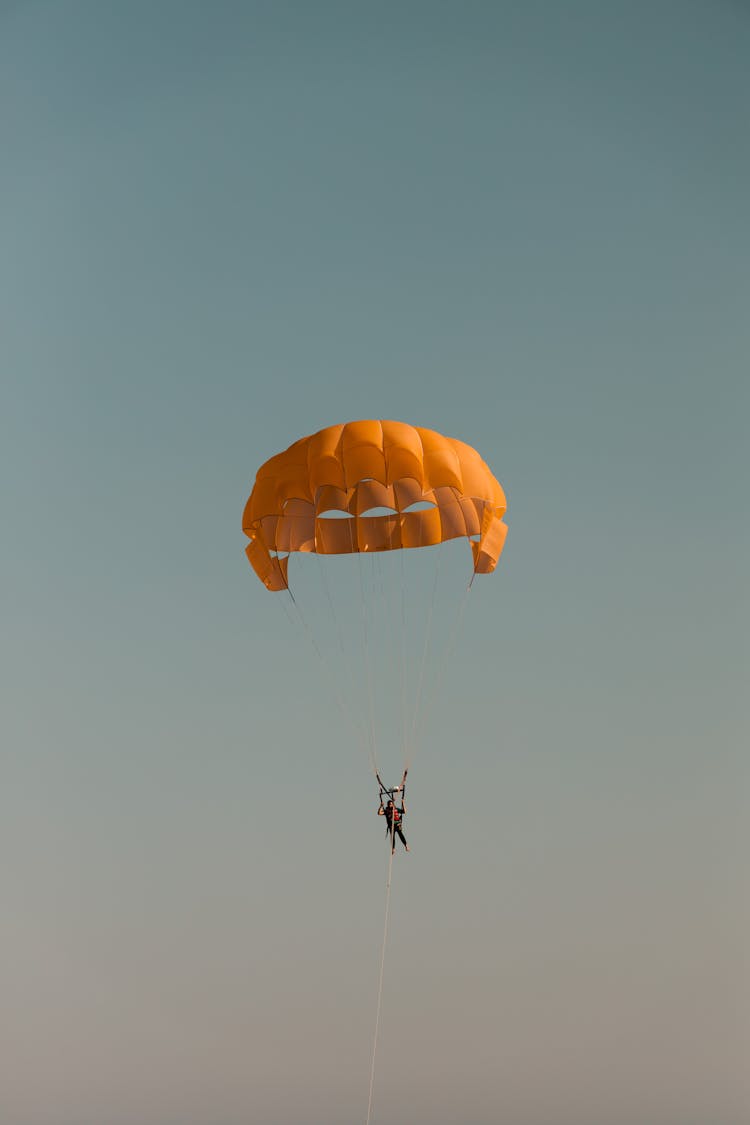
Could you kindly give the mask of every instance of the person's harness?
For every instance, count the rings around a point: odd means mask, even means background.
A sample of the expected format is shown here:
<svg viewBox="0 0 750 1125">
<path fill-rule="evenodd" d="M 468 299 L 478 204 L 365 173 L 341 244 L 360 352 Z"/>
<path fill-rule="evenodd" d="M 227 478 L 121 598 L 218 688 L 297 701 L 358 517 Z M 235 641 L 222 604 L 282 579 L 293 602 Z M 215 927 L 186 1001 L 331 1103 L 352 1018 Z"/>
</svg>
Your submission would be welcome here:
<svg viewBox="0 0 750 1125">
<path fill-rule="evenodd" d="M 402 818 L 404 814 L 405 784 L 408 771 L 408 767 L 404 771 L 400 785 L 390 789 L 384 785 L 377 771 L 376 776 L 380 789 L 380 806 L 383 810 L 387 822 L 386 835 L 390 835 L 393 845 L 395 832 L 401 830 Z M 389 816 L 386 804 L 386 799 L 392 800 L 392 816 Z M 401 810 L 396 808 L 396 796 L 399 792 L 401 796 Z"/>
</svg>

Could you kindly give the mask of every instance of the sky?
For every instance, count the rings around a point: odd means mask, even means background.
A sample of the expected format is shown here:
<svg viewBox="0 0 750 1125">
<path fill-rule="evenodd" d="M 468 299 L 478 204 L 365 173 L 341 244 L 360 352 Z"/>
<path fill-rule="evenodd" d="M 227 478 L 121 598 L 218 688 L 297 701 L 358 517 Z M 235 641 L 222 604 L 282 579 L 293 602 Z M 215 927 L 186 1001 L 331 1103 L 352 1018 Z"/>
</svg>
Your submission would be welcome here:
<svg viewBox="0 0 750 1125">
<path fill-rule="evenodd" d="M 351 418 L 396 418 L 460 438 L 479 450 L 507 491 L 509 538 L 495 575 L 474 582 L 446 678 L 430 696 L 424 736 L 409 777 L 408 854 L 395 855 L 372 1121 L 445 1125 L 745 1125 L 750 1109 L 746 1062 L 750 1038 L 748 855 L 748 477 L 750 8 L 729 0 L 311 3 L 6 1 L 0 7 L 0 461 L 1 476 L 0 1117 L 11 1125 L 348 1125 L 366 1117 L 388 860 L 372 777 L 301 626 L 257 581 L 245 558 L 240 518 L 259 464 L 301 436 Z M 383 745 L 383 768 L 398 775 L 399 756 Z M 464 582 L 455 554 L 442 576 Z"/>
</svg>

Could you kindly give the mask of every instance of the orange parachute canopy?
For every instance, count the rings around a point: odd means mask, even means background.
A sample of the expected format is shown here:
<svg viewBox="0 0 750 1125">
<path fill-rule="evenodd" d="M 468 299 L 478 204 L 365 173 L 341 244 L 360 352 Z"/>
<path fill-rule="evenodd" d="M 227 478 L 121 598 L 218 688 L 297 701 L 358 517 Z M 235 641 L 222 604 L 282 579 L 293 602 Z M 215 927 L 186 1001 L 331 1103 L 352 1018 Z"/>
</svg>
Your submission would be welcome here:
<svg viewBox="0 0 750 1125">
<path fill-rule="evenodd" d="M 288 554 L 295 551 L 340 554 L 423 547 L 465 536 L 471 540 L 475 573 L 493 572 L 504 544 L 508 526 L 501 520 L 507 508 L 503 489 L 474 448 L 431 430 L 395 421 L 364 420 L 328 427 L 301 439 L 262 465 L 243 513 L 243 530 L 251 541 L 245 552 L 258 577 L 269 590 L 287 589 Z"/>
</svg>

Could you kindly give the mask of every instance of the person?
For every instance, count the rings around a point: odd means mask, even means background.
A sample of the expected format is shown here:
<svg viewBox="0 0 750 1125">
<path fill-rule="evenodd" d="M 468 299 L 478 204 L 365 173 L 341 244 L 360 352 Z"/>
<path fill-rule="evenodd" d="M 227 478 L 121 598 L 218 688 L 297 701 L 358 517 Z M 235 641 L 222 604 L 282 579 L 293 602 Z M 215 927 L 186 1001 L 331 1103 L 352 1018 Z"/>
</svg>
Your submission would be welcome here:
<svg viewBox="0 0 750 1125">
<path fill-rule="evenodd" d="M 384 815 L 386 819 L 386 836 L 390 837 L 392 844 L 392 855 L 395 850 L 395 836 L 398 835 L 401 840 L 406 851 L 410 850 L 402 830 L 402 819 L 406 812 L 406 808 L 403 799 L 400 808 L 397 807 L 393 799 L 391 797 L 384 807 L 382 800 L 378 810 L 378 815 Z"/>
</svg>

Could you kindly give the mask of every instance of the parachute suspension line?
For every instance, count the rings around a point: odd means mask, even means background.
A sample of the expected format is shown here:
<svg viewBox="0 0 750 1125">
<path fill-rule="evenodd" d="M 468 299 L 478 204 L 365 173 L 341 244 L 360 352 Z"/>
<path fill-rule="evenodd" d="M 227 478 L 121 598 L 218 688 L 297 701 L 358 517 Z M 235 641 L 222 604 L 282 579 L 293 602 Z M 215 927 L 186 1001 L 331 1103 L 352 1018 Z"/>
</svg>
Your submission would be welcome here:
<svg viewBox="0 0 750 1125">
<path fill-rule="evenodd" d="M 366 1125 L 370 1125 L 372 1106 L 376 1055 L 380 1017 L 384 972 L 384 967 L 389 918 L 389 909 L 395 836 L 393 826 L 391 832 L 391 852 L 388 867 L 382 947 L 381 951 L 374 1034 L 371 1064 L 368 1103 Z"/>
<path fill-rule="evenodd" d="M 315 551 L 320 579 L 335 628 L 341 660 L 347 680 L 349 699 L 355 700 L 357 695 L 354 683 L 353 661 L 347 656 L 341 622 L 337 614 L 326 572 L 327 568 L 321 563 L 321 555 Z M 370 759 L 370 764 L 374 769 L 376 764 L 372 759 L 369 750 L 366 731 L 363 725 L 358 725 L 358 732 L 363 744 L 364 749 Z"/>
<path fill-rule="evenodd" d="M 375 689 L 383 692 L 383 699 L 376 698 L 376 715 L 381 743 L 384 735 L 384 723 L 389 721 L 393 725 L 388 727 L 388 743 L 405 758 L 406 750 L 406 700 L 404 634 L 400 623 L 403 617 L 403 605 L 404 597 L 403 580 L 399 583 L 396 570 L 400 564 L 402 577 L 404 550 L 397 552 L 399 559 L 395 557 L 394 552 L 380 552 L 372 554 L 372 564 L 377 574 L 377 603 L 373 600 L 375 638 L 377 646 L 375 650 Z M 383 706 L 386 719 L 377 711 L 378 703 Z M 401 649 L 401 656 L 399 660 L 399 645 Z"/>
<path fill-rule="evenodd" d="M 406 678 L 407 672 L 406 649 L 406 638 L 407 634 L 406 621 L 406 602 L 404 556 L 403 549 L 400 553 L 401 583 L 400 597 L 401 637 L 401 724 L 402 756 L 405 766 L 409 753 L 407 723 L 407 691 Z"/>
<path fill-rule="evenodd" d="M 429 696 L 430 701 L 434 698 L 439 697 L 440 692 L 460 635 L 468 601 L 476 571 L 474 569 L 455 613 L 442 661 L 434 680 Z M 420 741 L 424 731 L 426 708 L 420 719 L 420 724 L 417 737 Z"/>
<path fill-rule="evenodd" d="M 427 658 L 430 647 L 432 624 L 435 604 L 437 599 L 437 593 L 443 543 L 438 550 L 429 609 L 428 613 L 416 692 L 413 716 L 411 726 L 411 746 L 415 751 L 417 736 L 422 727 L 420 710 L 422 699 Z M 411 763 L 411 754 L 407 753 L 405 764 L 408 768 Z"/>
<path fill-rule="evenodd" d="M 295 631 L 298 627 L 298 623 L 295 620 L 283 595 L 278 600 L 282 607 L 290 627 Z M 284 592 L 289 594 L 289 604 L 294 606 L 295 604 L 288 586 L 288 585 L 284 587 Z"/>
<path fill-rule="evenodd" d="M 285 589 L 297 614 L 299 622 L 313 650 L 317 656 L 330 683 L 334 697 L 342 714 L 351 725 L 356 737 L 367 754 L 367 738 L 365 732 L 356 720 L 354 715 L 347 706 L 336 678 L 325 655 L 318 644 L 314 635 L 303 613 L 300 605 L 287 582 Z M 294 626 L 294 621 L 287 611 L 287 615 Z M 371 757 L 371 765 L 374 767 Z M 287 605 L 283 606 L 287 610 Z"/>
<path fill-rule="evenodd" d="M 363 552 L 358 552 L 359 560 L 359 573 L 362 614 L 363 636 L 364 659 L 368 693 L 369 735 L 370 759 L 373 770 L 377 775 L 378 770 L 375 717 L 373 691 L 371 661 L 369 643 L 369 634 L 367 616 L 367 604 L 366 600 L 362 558 Z"/>
</svg>

